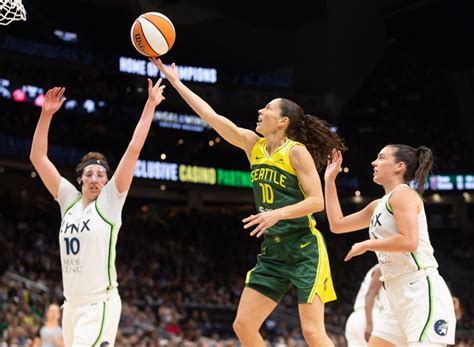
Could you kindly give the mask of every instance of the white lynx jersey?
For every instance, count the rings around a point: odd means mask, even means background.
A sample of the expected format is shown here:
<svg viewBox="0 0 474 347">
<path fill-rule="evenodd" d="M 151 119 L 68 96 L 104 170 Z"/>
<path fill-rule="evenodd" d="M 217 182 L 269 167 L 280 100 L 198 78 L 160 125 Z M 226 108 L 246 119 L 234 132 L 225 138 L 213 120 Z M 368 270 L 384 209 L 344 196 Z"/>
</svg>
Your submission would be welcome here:
<svg viewBox="0 0 474 347">
<path fill-rule="evenodd" d="M 363 308 L 366 306 L 366 296 L 370 286 L 372 279 L 372 275 L 375 270 L 380 264 L 376 264 L 371 268 L 369 269 L 362 282 L 356 297 L 353 308 L 355 312 L 355 310 Z M 385 292 L 381 289 L 376 296 L 374 302 L 374 308 L 380 309 L 387 306 L 387 300 L 385 297 Z"/>
<path fill-rule="evenodd" d="M 110 181 L 103 187 L 97 199 L 84 208 L 82 202 L 82 195 L 70 182 L 61 177 L 57 200 L 61 209 L 62 220 L 59 234 L 60 252 L 64 293 L 65 299 L 70 299 L 104 293 L 106 290 L 118 287 L 115 263 L 115 248 L 118 234 L 121 224 L 121 215 L 127 192 L 120 193 L 117 191 L 114 176 Z"/>
<path fill-rule="evenodd" d="M 382 280 L 386 281 L 400 275 L 430 267 L 437 268 L 438 264 L 434 256 L 434 252 L 430 242 L 425 211 L 423 206 L 417 217 L 418 221 L 419 244 L 416 252 L 375 252 L 381 266 Z M 383 239 L 399 234 L 397 229 L 392 209 L 389 203 L 390 193 L 381 198 L 372 216 L 369 228 L 370 239 Z"/>
</svg>

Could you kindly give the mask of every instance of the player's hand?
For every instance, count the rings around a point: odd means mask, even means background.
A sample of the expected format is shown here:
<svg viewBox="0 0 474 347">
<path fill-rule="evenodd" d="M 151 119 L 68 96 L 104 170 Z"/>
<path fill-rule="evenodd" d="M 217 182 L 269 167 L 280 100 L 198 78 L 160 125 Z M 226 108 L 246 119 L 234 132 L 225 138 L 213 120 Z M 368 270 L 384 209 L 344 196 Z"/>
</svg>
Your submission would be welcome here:
<svg viewBox="0 0 474 347">
<path fill-rule="evenodd" d="M 162 63 L 161 59 L 154 57 L 149 57 L 150 61 L 154 63 L 166 77 L 171 83 L 175 82 L 175 81 L 179 80 L 178 70 L 177 69 L 175 63 L 173 63 L 169 66 L 166 66 L 166 65 Z"/>
<path fill-rule="evenodd" d="M 324 178 L 326 182 L 331 182 L 335 181 L 336 178 L 341 169 L 342 161 L 343 160 L 341 151 L 334 149 L 333 149 L 331 154 L 331 158 L 328 158 L 327 165 L 325 172 Z"/>
<path fill-rule="evenodd" d="M 260 213 L 255 215 L 251 215 L 242 220 L 243 223 L 247 223 L 244 225 L 244 229 L 247 229 L 251 227 L 256 225 L 255 229 L 250 232 L 250 236 L 254 236 L 259 237 L 265 232 L 265 230 L 269 228 L 275 224 L 280 220 L 281 216 L 277 210 L 272 210 L 274 211 L 269 211 Z"/>
<path fill-rule="evenodd" d="M 64 87 L 55 87 L 48 90 L 45 96 L 42 107 L 42 111 L 47 114 L 51 115 L 58 111 L 66 99 L 63 97 L 65 89 Z"/>
<path fill-rule="evenodd" d="M 165 98 L 163 95 L 163 91 L 166 86 L 165 85 L 161 85 L 162 80 L 160 77 L 154 86 L 153 85 L 151 79 L 148 79 L 148 100 L 156 106 L 160 104 Z"/>
<path fill-rule="evenodd" d="M 347 261 L 356 256 L 362 255 L 363 254 L 368 251 L 368 249 L 366 241 L 361 242 L 357 243 L 356 243 L 353 245 L 351 249 L 346 256 L 344 260 L 345 261 Z"/>
<path fill-rule="evenodd" d="M 365 340 L 368 341 L 369 341 L 373 328 L 373 324 L 371 323 L 366 323 L 365 334 Z"/>
</svg>

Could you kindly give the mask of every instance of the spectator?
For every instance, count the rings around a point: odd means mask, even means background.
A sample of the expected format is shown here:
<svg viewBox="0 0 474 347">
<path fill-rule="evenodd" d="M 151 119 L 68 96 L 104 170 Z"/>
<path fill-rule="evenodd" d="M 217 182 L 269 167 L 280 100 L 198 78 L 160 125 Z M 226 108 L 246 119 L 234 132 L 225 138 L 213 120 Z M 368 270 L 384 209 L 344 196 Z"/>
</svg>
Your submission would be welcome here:
<svg viewBox="0 0 474 347">
<path fill-rule="evenodd" d="M 60 309 L 59 305 L 55 304 L 50 304 L 47 309 L 45 316 L 45 320 L 41 327 L 38 331 L 34 339 L 33 343 L 33 347 L 64 347 L 63 335 L 62 330 L 60 323 Z"/>
</svg>

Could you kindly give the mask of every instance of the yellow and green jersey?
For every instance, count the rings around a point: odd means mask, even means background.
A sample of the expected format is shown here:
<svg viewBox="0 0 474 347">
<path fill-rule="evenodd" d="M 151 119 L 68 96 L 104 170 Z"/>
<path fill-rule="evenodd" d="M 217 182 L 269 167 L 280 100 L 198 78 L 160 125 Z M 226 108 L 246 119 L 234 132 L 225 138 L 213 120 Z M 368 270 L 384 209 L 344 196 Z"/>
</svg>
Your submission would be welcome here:
<svg viewBox="0 0 474 347">
<path fill-rule="evenodd" d="M 261 138 L 252 148 L 251 159 L 251 177 L 256 207 L 258 212 L 263 212 L 277 209 L 285 206 L 294 204 L 304 200 L 306 196 L 298 180 L 295 169 L 291 165 L 289 158 L 289 152 L 294 145 L 304 146 L 303 144 L 292 140 L 287 141 L 270 155 L 266 150 L 266 142 L 265 138 Z M 265 235 L 270 237 L 275 236 L 284 236 L 299 233 L 314 233 L 316 223 L 311 214 L 307 216 L 293 219 L 280 221 L 270 228 L 265 231 Z"/>
</svg>

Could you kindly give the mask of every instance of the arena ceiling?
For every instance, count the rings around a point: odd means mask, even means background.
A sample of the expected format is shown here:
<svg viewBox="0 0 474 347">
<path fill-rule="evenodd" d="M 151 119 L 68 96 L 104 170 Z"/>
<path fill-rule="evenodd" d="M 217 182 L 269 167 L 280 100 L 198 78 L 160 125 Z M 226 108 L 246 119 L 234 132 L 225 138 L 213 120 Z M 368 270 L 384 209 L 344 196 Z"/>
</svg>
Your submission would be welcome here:
<svg viewBox="0 0 474 347">
<path fill-rule="evenodd" d="M 135 18 L 144 12 L 157 11 L 165 14 L 174 22 L 177 32 L 176 42 L 170 53 L 163 57 L 163 61 L 206 67 L 215 67 L 229 71 L 231 75 L 235 72 L 275 71 L 293 66 L 309 66 L 313 64 L 312 57 L 327 54 L 328 46 L 333 45 L 331 54 L 337 55 L 355 52 L 351 46 L 339 47 L 327 34 L 329 25 L 325 24 L 337 11 L 348 12 L 347 16 L 365 16 L 364 11 L 353 12 L 344 6 L 346 0 L 280 1 L 243 0 L 236 2 L 217 0 L 78 0 L 69 2 L 66 9 L 62 0 L 51 0 L 39 2 L 35 0 L 23 0 L 27 11 L 27 33 L 43 33 L 44 37 L 51 37 L 54 29 L 69 31 L 83 30 L 80 37 L 85 44 L 82 48 L 100 51 L 111 57 L 119 55 L 139 57 L 130 41 L 130 28 Z M 469 18 L 464 21 L 459 17 L 470 12 L 462 10 L 461 1 L 454 3 L 448 0 L 369 0 L 382 20 L 390 24 L 389 38 L 399 37 L 416 43 L 426 42 L 435 48 L 443 42 L 451 43 L 455 50 L 464 45 L 456 43 L 455 34 L 446 34 L 457 31 L 474 32 Z M 16 24 L 5 29 L 19 34 L 24 25 Z M 446 20 L 445 15 L 447 7 L 458 10 L 451 13 L 451 18 Z M 319 65 L 328 65 L 327 61 L 320 60 Z M 358 22 L 364 26 L 363 18 Z"/>
<path fill-rule="evenodd" d="M 269 68 L 284 66 L 286 62 L 295 63 L 293 53 L 296 49 L 309 50 L 314 54 L 325 48 L 300 36 L 309 35 L 317 36 L 320 31 L 318 25 L 338 11 L 348 11 L 345 0 L 284 1 L 280 0 L 241 0 L 237 2 L 217 0 L 79 0 L 68 2 L 66 9 L 62 0 L 51 0 L 39 2 L 32 0 L 23 0 L 28 14 L 28 20 L 37 20 L 34 30 L 50 33 L 52 29 L 73 30 L 77 28 L 89 30 L 87 39 L 97 41 L 96 47 L 104 47 L 114 54 L 114 50 L 133 53 L 129 38 L 129 31 L 134 19 L 144 12 L 157 11 L 166 14 L 173 22 L 177 30 L 177 40 L 173 52 L 176 56 L 167 55 L 172 59 L 181 59 L 191 56 L 198 63 L 204 66 L 206 61 L 211 64 L 215 61 L 219 61 L 231 68 L 238 66 Z M 376 7 L 376 11 L 384 18 L 393 18 L 404 13 L 427 9 L 450 1 L 436 0 L 371 0 Z M 406 27 L 410 30 L 414 30 L 414 23 L 402 23 L 401 28 Z M 364 12 L 358 12 L 353 15 L 364 16 Z"/>
</svg>

